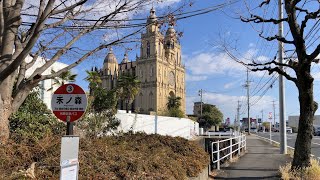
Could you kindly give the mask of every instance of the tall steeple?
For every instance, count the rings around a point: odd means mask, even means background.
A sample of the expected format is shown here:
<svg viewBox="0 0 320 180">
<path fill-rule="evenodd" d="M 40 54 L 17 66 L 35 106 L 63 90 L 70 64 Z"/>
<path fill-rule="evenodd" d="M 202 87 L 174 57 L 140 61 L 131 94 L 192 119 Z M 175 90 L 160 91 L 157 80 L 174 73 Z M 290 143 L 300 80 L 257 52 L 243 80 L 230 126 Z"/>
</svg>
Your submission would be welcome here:
<svg viewBox="0 0 320 180">
<path fill-rule="evenodd" d="M 150 14 L 147 20 L 147 33 L 155 32 L 158 31 L 157 17 L 155 13 L 156 12 L 153 6 L 150 11 Z"/>
<path fill-rule="evenodd" d="M 111 48 L 110 46 L 109 52 L 106 57 L 104 61 L 103 69 L 106 70 L 110 70 L 110 74 L 113 75 L 115 75 L 113 74 L 117 71 L 115 70 L 118 70 L 118 63 L 116 58 L 113 52 L 112 46 Z"/>
<path fill-rule="evenodd" d="M 124 55 L 124 57 L 121 63 L 121 64 L 124 63 L 128 63 L 129 62 L 127 50 Z"/>
</svg>

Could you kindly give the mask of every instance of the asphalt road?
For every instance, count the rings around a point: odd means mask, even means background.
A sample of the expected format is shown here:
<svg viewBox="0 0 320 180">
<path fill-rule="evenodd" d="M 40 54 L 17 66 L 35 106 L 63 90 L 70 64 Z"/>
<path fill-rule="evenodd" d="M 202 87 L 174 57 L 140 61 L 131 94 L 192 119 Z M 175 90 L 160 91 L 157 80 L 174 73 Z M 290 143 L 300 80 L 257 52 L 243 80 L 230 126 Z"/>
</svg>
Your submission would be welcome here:
<svg viewBox="0 0 320 180">
<path fill-rule="evenodd" d="M 314 136 L 312 140 L 312 148 L 311 150 L 312 154 L 319 158 L 320 158 L 320 136 Z M 293 134 L 287 134 L 287 145 L 294 148 L 296 139 L 296 133 L 291 133 Z M 280 133 L 278 132 L 272 132 L 272 140 L 279 142 L 280 142 Z M 264 133 L 260 132 L 256 134 L 258 135 L 269 139 L 269 132 Z"/>
</svg>

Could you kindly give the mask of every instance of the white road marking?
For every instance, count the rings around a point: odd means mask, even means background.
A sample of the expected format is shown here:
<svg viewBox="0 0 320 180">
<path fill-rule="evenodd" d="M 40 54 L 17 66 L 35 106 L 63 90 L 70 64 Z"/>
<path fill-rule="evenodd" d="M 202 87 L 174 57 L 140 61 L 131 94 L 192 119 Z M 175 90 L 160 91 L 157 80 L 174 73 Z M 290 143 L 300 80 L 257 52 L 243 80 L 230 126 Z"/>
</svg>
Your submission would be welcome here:
<svg viewBox="0 0 320 180">
<path fill-rule="evenodd" d="M 318 143 L 313 143 L 312 141 L 312 144 L 319 145 L 320 147 L 320 144 Z"/>
</svg>

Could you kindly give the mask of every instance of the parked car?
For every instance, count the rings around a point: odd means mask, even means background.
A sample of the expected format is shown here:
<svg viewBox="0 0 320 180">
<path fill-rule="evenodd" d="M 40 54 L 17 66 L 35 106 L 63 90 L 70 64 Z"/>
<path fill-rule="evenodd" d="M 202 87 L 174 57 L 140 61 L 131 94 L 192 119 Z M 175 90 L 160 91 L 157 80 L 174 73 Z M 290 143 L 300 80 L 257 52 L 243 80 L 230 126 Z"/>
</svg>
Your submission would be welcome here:
<svg viewBox="0 0 320 180">
<path fill-rule="evenodd" d="M 274 132 L 279 132 L 279 129 L 273 127 L 272 129 L 271 127 L 271 131 Z"/>
<path fill-rule="evenodd" d="M 286 132 L 291 134 L 293 131 L 291 127 L 286 127 Z"/>
<path fill-rule="evenodd" d="M 320 126 L 314 126 L 313 129 L 313 135 L 316 136 L 320 136 Z"/>
</svg>

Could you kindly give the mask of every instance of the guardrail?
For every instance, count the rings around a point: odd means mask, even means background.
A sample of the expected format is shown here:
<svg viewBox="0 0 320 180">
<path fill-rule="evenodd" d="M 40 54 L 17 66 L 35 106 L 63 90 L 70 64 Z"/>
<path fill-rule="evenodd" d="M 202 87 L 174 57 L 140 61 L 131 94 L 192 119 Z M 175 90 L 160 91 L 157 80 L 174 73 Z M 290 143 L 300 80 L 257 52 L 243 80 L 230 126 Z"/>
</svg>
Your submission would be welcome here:
<svg viewBox="0 0 320 180">
<path fill-rule="evenodd" d="M 280 145 L 280 143 L 276 141 L 269 138 L 267 138 L 260 136 L 257 134 L 255 135 L 258 136 L 260 138 L 270 142 L 270 145 L 272 143 Z M 320 157 L 316 157 L 315 155 L 311 154 L 311 157 L 318 159 L 320 162 Z M 287 145 L 287 148 L 291 149 L 293 151 L 296 149 L 292 147 Z"/>
<path fill-rule="evenodd" d="M 207 133 L 206 131 L 206 135 L 210 137 L 209 138 L 212 136 L 218 137 L 227 136 L 233 136 L 236 134 L 233 132 L 212 132 L 208 131 Z"/>
<path fill-rule="evenodd" d="M 244 134 L 240 134 L 239 136 L 232 137 L 227 139 L 219 140 L 211 143 L 211 148 L 212 154 L 211 152 L 212 159 L 212 163 L 217 163 L 217 169 L 220 170 L 220 161 L 226 158 L 232 159 L 232 154 L 233 154 L 238 151 L 238 155 L 239 157 L 241 153 L 241 149 L 244 149 L 245 152 L 246 148 L 246 137 Z M 225 147 L 224 147 L 220 149 L 220 143 L 224 142 L 228 142 L 229 140 L 229 146 Z M 222 152 L 223 151 L 228 151 L 228 153 L 222 157 L 220 157 L 220 152 Z M 216 145 L 216 151 L 213 150 L 214 145 Z M 234 140 L 238 142 L 235 143 L 231 142 Z M 217 157 L 215 160 L 214 155 L 215 153 Z M 238 148 L 233 148 L 235 146 Z"/>
</svg>

